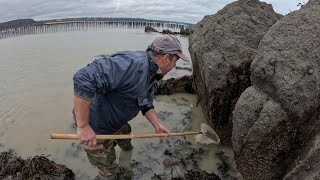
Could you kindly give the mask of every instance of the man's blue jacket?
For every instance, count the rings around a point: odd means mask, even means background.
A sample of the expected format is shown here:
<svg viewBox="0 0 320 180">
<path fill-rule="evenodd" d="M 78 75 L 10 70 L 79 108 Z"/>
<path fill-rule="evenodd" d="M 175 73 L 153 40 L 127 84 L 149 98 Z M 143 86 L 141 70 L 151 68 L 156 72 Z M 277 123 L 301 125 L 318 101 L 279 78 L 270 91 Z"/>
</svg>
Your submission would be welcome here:
<svg viewBox="0 0 320 180">
<path fill-rule="evenodd" d="M 110 56 L 99 57 L 85 67 L 76 72 L 73 78 L 74 84 L 74 94 L 83 99 L 92 100 L 90 108 L 89 123 L 96 134 L 113 134 L 124 125 L 138 114 L 140 110 L 143 111 L 153 108 L 153 97 L 156 90 L 156 83 L 151 83 L 150 81 L 151 77 L 155 75 L 159 67 L 158 67 L 150 50 L 145 51 L 128 51 L 120 52 Z"/>
</svg>

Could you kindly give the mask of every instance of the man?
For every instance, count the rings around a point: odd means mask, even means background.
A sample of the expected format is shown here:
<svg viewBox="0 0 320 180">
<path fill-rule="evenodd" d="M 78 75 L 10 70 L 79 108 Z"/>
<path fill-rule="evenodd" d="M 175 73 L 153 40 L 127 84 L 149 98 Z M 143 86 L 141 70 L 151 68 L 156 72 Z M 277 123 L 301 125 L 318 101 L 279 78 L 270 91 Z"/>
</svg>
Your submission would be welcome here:
<svg viewBox="0 0 320 180">
<path fill-rule="evenodd" d="M 128 134 L 132 131 L 128 122 L 136 116 L 140 110 L 153 126 L 157 133 L 169 133 L 169 131 L 161 122 L 156 115 L 153 104 L 153 97 L 157 87 L 155 82 L 159 80 L 171 70 L 176 64 L 177 60 L 181 58 L 186 61 L 191 61 L 182 52 L 181 44 L 177 37 L 170 35 L 162 35 L 155 39 L 146 51 L 131 51 L 119 52 L 113 55 L 100 57 L 96 59 L 85 67 L 79 70 L 74 76 L 74 113 L 77 125 L 77 133 L 80 143 L 83 144 L 89 160 L 92 164 L 98 168 L 100 176 L 105 179 L 115 179 L 118 168 L 114 147 L 117 143 L 122 150 L 132 150 L 131 140 L 110 140 L 96 141 L 96 134 Z"/>
</svg>

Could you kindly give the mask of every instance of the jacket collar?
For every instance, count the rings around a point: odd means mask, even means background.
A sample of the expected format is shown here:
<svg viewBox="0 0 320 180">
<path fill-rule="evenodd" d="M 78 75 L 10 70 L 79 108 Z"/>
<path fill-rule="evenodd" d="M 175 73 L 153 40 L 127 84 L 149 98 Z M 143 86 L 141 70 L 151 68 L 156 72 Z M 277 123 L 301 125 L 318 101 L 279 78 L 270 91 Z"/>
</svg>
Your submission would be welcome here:
<svg viewBox="0 0 320 180">
<path fill-rule="evenodd" d="M 148 56 L 149 64 L 149 77 L 151 77 L 151 78 L 155 76 L 159 68 L 159 67 L 156 62 L 155 58 L 152 53 L 152 51 L 147 49 L 147 51 L 146 51 Z"/>
</svg>

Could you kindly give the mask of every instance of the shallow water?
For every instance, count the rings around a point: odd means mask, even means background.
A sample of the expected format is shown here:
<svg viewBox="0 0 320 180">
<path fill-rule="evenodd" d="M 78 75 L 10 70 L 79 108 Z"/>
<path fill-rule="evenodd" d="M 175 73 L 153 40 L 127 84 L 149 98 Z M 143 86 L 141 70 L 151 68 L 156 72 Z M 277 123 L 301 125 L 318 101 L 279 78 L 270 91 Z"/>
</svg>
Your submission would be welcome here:
<svg viewBox="0 0 320 180">
<path fill-rule="evenodd" d="M 23 158 L 41 154 L 50 155 L 49 159 L 53 160 L 57 163 L 65 164 L 75 172 L 77 179 L 93 179 L 98 172 L 88 161 L 82 147 L 75 140 L 50 140 L 50 133 L 75 133 L 71 112 L 73 100 L 72 81 L 73 74 L 80 68 L 91 62 L 93 57 L 100 54 L 109 54 L 122 50 L 144 50 L 159 33 L 144 33 L 142 29 L 107 29 L 103 30 L 72 32 L 64 32 L 49 34 L 28 35 L 19 37 L 0 40 L 0 151 L 12 148 Z M 128 160 L 129 164 L 133 164 L 134 179 L 150 179 L 154 174 L 173 173 L 165 169 L 163 162 L 168 157 L 164 154 L 165 150 L 173 150 L 177 146 L 169 144 L 178 140 L 190 142 L 193 149 L 203 148 L 208 152 L 199 158 L 199 168 L 210 172 L 218 172 L 216 164 L 220 161 L 216 153 L 223 151 L 230 159 L 231 164 L 233 155 L 232 151 L 228 148 L 218 145 L 203 146 L 194 143 L 193 137 L 168 138 L 136 139 L 132 141 L 134 148 L 131 153 L 124 153 L 117 147 L 117 155 Z M 171 96 L 158 96 L 155 101 L 155 106 L 159 116 L 172 132 L 193 131 L 199 131 L 200 123 L 205 121 L 201 108 L 196 106 L 196 95 L 184 94 L 176 94 Z M 154 133 L 154 129 L 143 116 L 140 114 L 130 122 L 134 133 Z M 191 71 L 183 70 L 173 70 L 164 78 L 176 77 L 187 75 L 191 75 Z M 179 37 L 185 52 L 187 52 L 188 42 L 187 37 Z M 181 61 L 176 66 L 191 68 L 191 64 Z M 231 173 L 236 173 L 236 170 L 231 170 Z M 176 170 L 176 176 L 180 171 Z"/>
</svg>

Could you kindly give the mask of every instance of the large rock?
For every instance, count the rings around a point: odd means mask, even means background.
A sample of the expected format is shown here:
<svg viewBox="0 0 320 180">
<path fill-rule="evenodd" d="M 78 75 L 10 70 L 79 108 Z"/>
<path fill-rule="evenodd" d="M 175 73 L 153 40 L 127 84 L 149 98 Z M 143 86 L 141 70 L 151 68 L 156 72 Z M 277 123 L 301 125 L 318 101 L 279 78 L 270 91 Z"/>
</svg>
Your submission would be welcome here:
<svg viewBox="0 0 320 180">
<path fill-rule="evenodd" d="M 317 0 L 309 0 L 307 4 L 303 6 L 303 8 L 307 8 L 315 5 L 320 5 L 320 2 Z"/>
<path fill-rule="evenodd" d="M 252 86 L 245 90 L 237 102 L 233 115 L 233 132 L 232 139 L 237 165 L 243 176 L 248 180 L 254 180 L 281 179 L 290 180 L 294 179 L 298 180 L 303 179 L 320 179 L 320 102 L 320 0 L 310 0 L 301 10 L 291 13 L 284 17 L 275 24 L 262 39 L 259 46 L 258 52 L 251 66 L 251 76 Z"/>
<path fill-rule="evenodd" d="M 240 0 L 226 6 L 216 14 L 204 17 L 196 26 L 193 33 L 189 39 L 189 49 L 193 63 L 193 73 L 196 90 L 199 100 L 205 111 L 209 120 L 219 135 L 223 144 L 231 145 L 232 121 L 232 113 L 234 106 L 242 92 L 251 85 L 250 78 L 250 65 L 256 54 L 259 42 L 268 30 L 281 16 L 275 13 L 271 5 L 255 0 Z"/>
<path fill-rule="evenodd" d="M 252 83 L 262 89 L 278 102 L 281 102 L 285 109 L 289 110 L 295 115 L 301 117 L 310 114 L 310 110 L 314 110 L 314 108 L 319 106 L 320 85 L 319 82 L 320 77 L 319 70 L 320 64 L 319 60 L 320 56 L 320 30 L 319 32 L 320 24 L 320 12 L 318 8 L 313 8 L 318 6 L 313 6 L 309 8 L 304 8 L 281 19 L 277 24 L 273 26 L 260 43 L 259 52 L 252 65 Z"/>
<path fill-rule="evenodd" d="M 233 123 L 234 125 L 232 137 L 233 145 L 237 166 L 243 176 L 248 180 L 257 180 L 278 179 L 278 175 L 286 171 L 285 166 L 279 166 L 279 164 L 285 164 L 288 157 L 288 155 L 290 144 L 295 145 L 295 142 L 291 141 L 291 137 L 296 132 L 288 127 L 291 126 L 287 112 L 282 108 L 280 104 L 275 101 L 257 87 L 253 86 L 245 90 L 237 102 L 233 115 Z M 273 135 L 277 133 L 277 137 Z"/>
</svg>

